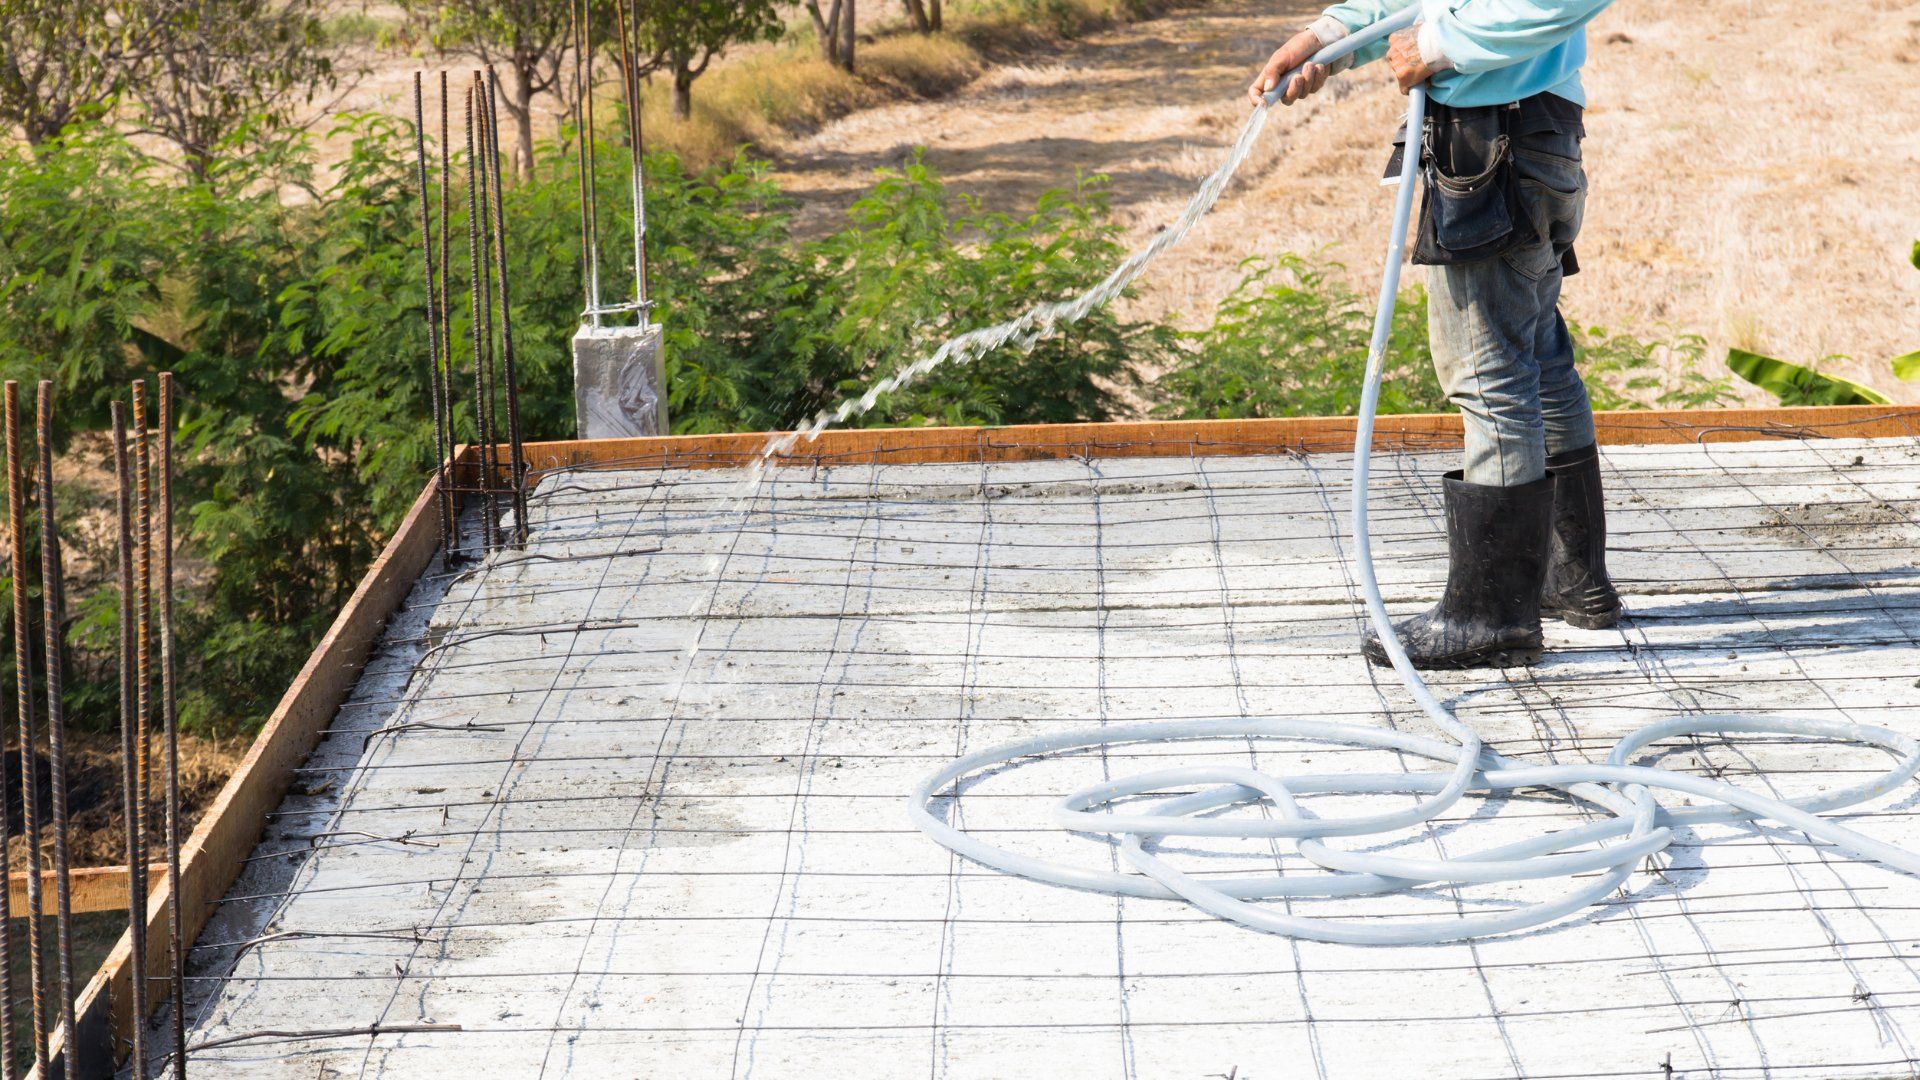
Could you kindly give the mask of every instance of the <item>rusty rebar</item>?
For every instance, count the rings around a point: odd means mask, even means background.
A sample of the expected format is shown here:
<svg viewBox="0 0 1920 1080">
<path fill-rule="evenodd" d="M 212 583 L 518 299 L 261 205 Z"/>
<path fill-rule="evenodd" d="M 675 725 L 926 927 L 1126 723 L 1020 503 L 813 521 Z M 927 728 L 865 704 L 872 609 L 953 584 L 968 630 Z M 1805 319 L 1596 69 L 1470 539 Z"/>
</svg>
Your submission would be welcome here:
<svg viewBox="0 0 1920 1080">
<path fill-rule="evenodd" d="M 488 262 L 483 256 L 488 220 L 481 210 L 486 172 L 476 136 L 476 123 L 484 124 L 484 104 L 480 95 L 481 76 L 475 71 L 467 93 L 467 146 L 469 157 L 469 229 L 473 322 L 475 403 L 474 407 L 483 520 L 483 553 L 497 544 L 497 504 L 492 490 L 494 469 L 490 399 L 491 376 L 492 327 Z"/>
<path fill-rule="evenodd" d="M 160 652 L 161 721 L 166 761 L 165 838 L 167 853 L 172 1034 L 172 1070 L 176 1080 L 186 1080 L 185 985 L 185 951 L 180 850 L 180 787 L 177 702 L 175 688 L 173 621 L 173 382 L 171 372 L 161 372 L 158 379 L 158 453 L 156 457 L 156 485 L 158 492 L 158 625 Z"/>
<path fill-rule="evenodd" d="M 429 393 L 434 425 L 434 444 L 436 485 L 440 510 L 440 542 L 443 550 L 451 546 L 454 534 L 452 496 L 443 474 L 445 434 L 447 422 L 446 403 L 442 401 L 439 371 L 442 357 L 436 276 L 433 257 L 434 243 L 428 164 L 424 128 L 424 98 L 422 73 L 415 72 L 413 82 L 420 226 L 422 231 L 421 248 L 426 290 L 426 318 L 429 341 Z"/>
<path fill-rule="evenodd" d="M 498 433 L 499 375 L 497 364 L 499 354 L 492 251 L 494 239 L 493 221 L 489 210 L 493 196 L 492 156 L 486 148 L 494 142 L 490 95 L 483 73 L 477 69 L 474 73 L 474 90 L 478 112 L 478 157 L 476 165 L 480 178 L 479 199 L 481 218 L 481 286 L 483 293 L 483 320 L 485 325 L 484 388 L 480 437 L 485 479 L 484 483 L 489 551 L 502 542 L 498 500 L 499 444 Z"/>
<path fill-rule="evenodd" d="M 54 443 L 52 382 L 45 380 L 38 382 L 36 425 L 41 516 L 42 593 L 47 722 L 54 843 L 57 957 L 63 1073 L 67 1080 L 79 1080 L 75 1038 L 75 988 L 73 966 L 66 751 L 65 746 L 62 663 L 62 637 L 64 622 L 64 583 L 52 465 Z"/>
<path fill-rule="evenodd" d="M 28 585 L 31 564 L 27 553 L 25 480 L 22 472 L 17 381 L 7 380 L 4 386 L 5 437 L 8 468 L 9 540 L 13 595 L 14 639 L 23 832 L 27 841 L 26 894 L 28 909 L 26 921 L 30 976 L 34 1070 L 45 1077 L 47 1060 L 46 971 L 43 955 L 45 931 L 41 874 L 41 834 L 38 809 L 35 715 L 33 687 L 32 632 Z"/>
<path fill-rule="evenodd" d="M 136 639 L 135 789 L 136 859 L 129 864 L 129 874 L 138 878 L 138 905 L 134 989 L 137 1058 L 136 1079 L 145 1077 L 145 1036 L 151 989 L 147 973 L 147 917 L 151 890 L 150 827 L 153 781 L 151 729 L 153 724 L 152 603 L 153 558 L 151 452 L 149 437 L 148 387 L 144 377 L 132 383 L 132 443 L 136 498 L 134 524 Z"/>
<path fill-rule="evenodd" d="M 10 881 L 5 895 L 0 895 L 0 1079 L 14 1080 L 14 1035 L 15 1015 L 14 1004 L 12 933 L 13 913 L 11 907 L 11 864 L 8 840 L 11 834 L 10 814 L 3 784 L 0 784 L 0 878 Z M 5 730 L 0 728 L 0 746 L 4 745 Z"/>
<path fill-rule="evenodd" d="M 19 391 L 11 378 L 6 385 L 6 462 L 8 466 L 8 570 L 13 576 L 13 673 L 19 685 L 19 714 L 25 722 L 33 706 L 33 670 L 20 647 L 25 635 L 25 597 L 27 593 L 25 546 L 21 540 L 21 499 L 19 493 Z M 13 1080 L 13 889 L 8 887 L 8 896 L 0 896 L 0 1076 Z M 12 876 L 13 862 L 6 848 L 11 833 L 5 784 L 0 784 L 0 873 Z M 19 732 L 19 759 L 24 762 L 23 776 L 33 777 L 33 723 L 22 723 Z M 40 875 L 37 858 L 30 846 L 27 850 L 27 881 L 29 885 L 29 908 L 36 901 L 34 884 Z M 27 956 L 36 958 L 33 939 L 40 923 L 37 911 L 27 914 Z M 38 1021 L 40 964 L 32 963 L 28 978 L 36 978 L 32 1005 Z M 45 1028 L 36 1028 L 35 1067 L 39 1066 Z M 27 787 L 21 788 L 21 811 L 32 817 Z"/>
<path fill-rule="evenodd" d="M 498 302 L 500 313 L 501 354 L 507 418 L 511 496 L 515 521 L 514 538 L 516 546 L 524 547 L 528 536 L 528 507 L 525 487 L 526 465 L 523 448 L 516 369 L 512 334 L 504 210 L 497 116 L 498 77 L 494 67 L 488 64 L 486 106 L 488 134 L 485 143 L 492 176 L 493 253 L 497 269 Z"/>
<path fill-rule="evenodd" d="M 131 940 L 131 988 L 134 1006 L 131 1028 L 133 1038 L 132 1061 L 135 1077 L 145 1075 L 145 1015 L 139 1004 L 144 1001 L 145 963 L 145 898 L 140 891 L 139 867 L 145 862 L 145 853 L 139 845 L 142 838 L 138 741 L 138 677 L 135 657 L 137 630 L 136 540 L 135 536 L 133 478 L 130 472 L 125 404 L 116 400 L 110 405 L 112 446 L 116 481 L 117 530 L 116 535 L 120 627 L 118 659 L 120 682 L 120 719 L 122 806 L 128 890 L 128 930 Z"/>
<path fill-rule="evenodd" d="M 439 480 L 444 487 L 451 489 L 454 483 L 452 459 L 456 440 L 454 435 L 453 348 L 450 303 L 451 284 L 450 239 L 451 230 L 450 193 L 452 182 L 450 135 L 450 118 L 451 110 L 448 72 L 444 68 L 439 72 L 440 92 L 440 211 L 439 256 L 440 268 L 438 304 L 441 318 L 442 357 L 435 374 L 446 413 L 446 423 L 438 453 L 440 462 Z M 449 489 L 446 512 L 450 540 L 447 546 L 447 559 L 453 560 L 458 558 L 458 506 Z"/>
</svg>

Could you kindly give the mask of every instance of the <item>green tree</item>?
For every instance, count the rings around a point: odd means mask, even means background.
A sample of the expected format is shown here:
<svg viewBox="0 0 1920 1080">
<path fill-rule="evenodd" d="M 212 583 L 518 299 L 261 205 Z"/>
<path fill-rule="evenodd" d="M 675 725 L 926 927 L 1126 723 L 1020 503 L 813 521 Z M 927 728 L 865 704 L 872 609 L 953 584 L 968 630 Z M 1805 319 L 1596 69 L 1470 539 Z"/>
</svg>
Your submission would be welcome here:
<svg viewBox="0 0 1920 1080">
<path fill-rule="evenodd" d="M 829 9 L 823 14 L 819 0 L 805 0 L 805 6 L 810 16 L 823 57 L 830 63 L 852 73 L 855 65 L 855 0 L 833 0 Z M 910 7 L 917 0 L 906 0 Z"/>
<path fill-rule="evenodd" d="M 664 70 L 670 75 L 672 90 L 671 106 L 674 116 L 686 119 L 691 113 L 691 92 L 694 81 L 708 69 L 713 59 L 733 45 L 778 38 L 783 29 L 774 0 L 657 0 L 641 7 L 636 35 L 643 51 L 652 56 L 644 70 Z M 844 0 L 848 11 L 846 65 L 851 71 L 851 0 Z"/>
<path fill-rule="evenodd" d="M 35 147 L 54 137 L 85 110 L 102 106 L 125 84 L 130 68 L 144 58 L 159 24 L 157 6 L 137 0 L 0 0 L 0 123 L 15 129 Z"/>
<path fill-rule="evenodd" d="M 565 61 L 573 50 L 573 11 L 577 0 L 449 0 L 445 3 L 404 0 L 429 26 L 433 41 L 443 50 L 467 54 L 501 71 L 504 109 L 514 125 L 515 143 L 511 161 L 521 179 L 531 179 L 534 160 L 534 98 L 541 93 L 560 93 L 568 76 Z"/>
<path fill-rule="evenodd" d="M 127 88 L 143 108 L 144 132 L 160 136 L 180 148 L 187 171 L 195 181 L 204 182 L 213 174 L 216 153 L 240 153 L 250 145 L 277 140 L 318 93 L 338 84 L 320 14 L 320 0 L 172 0 L 160 6 L 148 52 L 129 79 Z"/>
</svg>

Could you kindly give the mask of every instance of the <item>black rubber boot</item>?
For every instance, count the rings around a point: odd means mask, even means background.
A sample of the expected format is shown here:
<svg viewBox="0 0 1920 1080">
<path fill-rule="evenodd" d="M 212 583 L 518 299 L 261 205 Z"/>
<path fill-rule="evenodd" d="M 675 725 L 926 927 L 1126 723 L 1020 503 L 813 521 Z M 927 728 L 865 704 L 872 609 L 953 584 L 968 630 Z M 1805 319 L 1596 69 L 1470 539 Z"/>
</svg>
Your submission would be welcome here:
<svg viewBox="0 0 1920 1080">
<path fill-rule="evenodd" d="M 1446 474 L 1444 485 L 1449 551 L 1448 580 L 1440 602 L 1432 610 L 1397 624 L 1398 637 L 1417 668 L 1457 668 L 1528 665 L 1538 659 L 1542 648 L 1540 606 L 1551 533 L 1555 480 L 1552 474 L 1538 481 L 1511 488 L 1466 483 L 1458 471 Z M 1370 631 L 1362 651 L 1377 666 L 1390 664 L 1379 641 Z"/>
<path fill-rule="evenodd" d="M 1605 567 L 1606 539 L 1605 508 L 1597 448 L 1590 446 L 1547 458 L 1547 469 L 1556 479 L 1553 518 L 1553 534 L 1547 578 L 1542 600 L 1542 615 L 1559 618 L 1571 625 L 1587 629 L 1603 629 L 1616 625 L 1623 606 Z"/>
</svg>

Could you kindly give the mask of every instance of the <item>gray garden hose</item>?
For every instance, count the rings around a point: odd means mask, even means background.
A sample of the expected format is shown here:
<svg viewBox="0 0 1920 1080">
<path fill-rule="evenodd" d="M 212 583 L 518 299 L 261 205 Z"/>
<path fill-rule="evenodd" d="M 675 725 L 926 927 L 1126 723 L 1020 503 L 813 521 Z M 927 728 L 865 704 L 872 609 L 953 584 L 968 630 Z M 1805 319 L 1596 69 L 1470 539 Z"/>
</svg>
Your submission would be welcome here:
<svg viewBox="0 0 1920 1080">
<path fill-rule="evenodd" d="M 1408 229 L 1420 154 L 1405 154 L 1356 431 L 1352 490 L 1356 567 L 1371 622 L 1394 668 L 1426 716 L 1453 740 L 1447 742 L 1375 727 L 1287 718 L 1133 722 L 1059 732 L 966 755 L 924 778 L 910 796 L 910 815 L 921 831 L 968 860 L 1035 881 L 1122 896 L 1185 900 L 1206 912 L 1255 929 L 1319 941 L 1390 945 L 1426 944 L 1508 933 L 1552 921 L 1598 902 L 1624 882 L 1641 860 L 1669 846 L 1674 825 L 1763 819 L 1777 822 L 1856 857 L 1920 876 L 1920 854 L 1872 839 L 1817 815 L 1893 792 L 1920 773 L 1920 743 L 1886 728 L 1821 719 L 1724 716 L 1677 717 L 1639 728 L 1616 745 L 1605 764 L 1526 765 L 1493 752 L 1429 690 L 1397 639 L 1375 578 L 1368 522 L 1368 487 L 1375 414 Z M 1113 836 L 1133 873 L 1096 869 L 1019 854 L 975 837 L 935 814 L 935 803 L 967 778 L 1040 756 L 1147 743 L 1256 738 L 1306 741 L 1398 751 L 1448 764 L 1428 771 L 1277 776 L 1246 767 L 1198 766 L 1159 770 L 1102 782 L 1066 797 L 1053 811 L 1054 824 L 1069 832 Z M 1788 801 L 1767 797 L 1718 781 L 1629 762 L 1641 749 L 1666 738 L 1709 734 L 1785 735 L 1857 743 L 1886 750 L 1900 758 L 1895 767 L 1870 782 L 1827 794 Z M 1454 858 L 1418 859 L 1335 848 L 1327 838 L 1386 834 L 1433 820 L 1467 793 L 1550 788 L 1612 815 L 1599 821 Z M 1338 920 L 1289 913 L 1253 900 L 1299 897 L 1348 897 L 1402 892 L 1437 883 L 1501 883 L 1596 872 L 1600 875 L 1549 900 L 1519 905 L 1495 914 L 1410 920 Z M 1299 854 L 1328 872 L 1311 875 L 1195 878 L 1155 855 L 1146 845 L 1168 835 L 1293 841 Z M 1342 818 L 1313 817 L 1296 803 L 1300 795 L 1386 793 L 1421 796 L 1400 811 Z M 1324 65 L 1415 21 L 1418 5 L 1322 50 L 1312 59 Z M 1191 794 L 1164 798 L 1142 814 L 1111 810 L 1117 800 L 1197 787 Z M 1427 96 L 1417 87 L 1409 93 L 1408 130 L 1416 148 Z M 1668 808 L 1653 799 L 1653 789 L 1692 795 L 1715 805 Z M 1263 802 L 1274 817 L 1201 816 L 1212 810 Z M 1265 98 L 1269 108 L 1295 73 L 1290 72 Z"/>
</svg>

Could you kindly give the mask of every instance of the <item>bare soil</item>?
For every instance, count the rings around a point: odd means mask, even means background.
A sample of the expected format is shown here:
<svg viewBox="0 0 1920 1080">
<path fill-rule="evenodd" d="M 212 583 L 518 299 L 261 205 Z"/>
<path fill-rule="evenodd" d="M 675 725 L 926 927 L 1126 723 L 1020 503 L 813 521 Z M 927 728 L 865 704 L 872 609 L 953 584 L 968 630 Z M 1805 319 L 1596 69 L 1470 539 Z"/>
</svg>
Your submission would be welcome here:
<svg viewBox="0 0 1920 1080">
<path fill-rule="evenodd" d="M 1684 4 L 1619 0 L 1591 26 L 1586 156 L 1592 187 L 1580 249 L 1583 272 L 1566 283 L 1569 317 L 1648 338 L 1692 331 L 1708 338 L 1714 375 L 1729 345 L 1805 363 L 1844 353 L 1821 367 L 1907 401 L 1920 401 L 1920 386 L 1894 380 L 1886 360 L 1920 345 L 1920 274 L 1905 262 L 1920 225 L 1920 9 L 1905 0 L 1869 0 L 1847 5 L 1757 5 L 1738 0 Z M 1237 132 L 1245 113 L 1242 90 L 1273 47 L 1319 9 L 1295 0 L 1227 0 L 1093 35 L 1040 59 L 992 70 L 954 97 L 863 110 L 777 148 L 782 186 L 802 200 L 804 229 L 829 230 L 881 167 L 899 166 L 917 146 L 958 191 L 977 193 L 992 208 L 1016 212 L 1083 173 L 1110 176 L 1112 199 L 1135 244 L 1169 221 Z M 1402 101 L 1379 65 L 1347 75 L 1317 99 L 1281 113 L 1210 219 L 1145 277 L 1130 313 L 1198 325 L 1239 278 L 1242 259 L 1277 252 L 1324 252 L 1364 287 L 1377 280 L 1390 197 L 1378 182 Z"/>
</svg>

